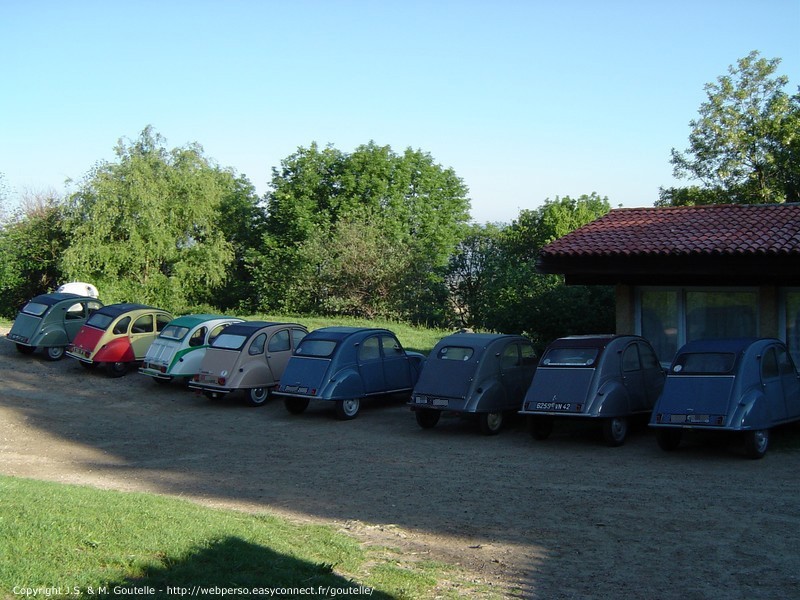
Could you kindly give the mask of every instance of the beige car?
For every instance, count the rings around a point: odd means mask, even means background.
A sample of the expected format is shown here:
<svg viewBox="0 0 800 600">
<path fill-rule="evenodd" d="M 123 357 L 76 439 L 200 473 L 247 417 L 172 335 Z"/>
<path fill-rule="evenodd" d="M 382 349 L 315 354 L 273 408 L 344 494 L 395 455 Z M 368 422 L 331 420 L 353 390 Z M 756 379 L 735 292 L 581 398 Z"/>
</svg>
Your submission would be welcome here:
<svg viewBox="0 0 800 600">
<path fill-rule="evenodd" d="M 211 399 L 221 398 L 236 390 L 246 391 L 250 406 L 262 406 L 268 400 L 273 390 L 277 386 L 290 357 L 299 343 L 308 332 L 305 326 L 295 323 L 283 323 L 260 321 L 246 321 L 228 326 L 212 343 L 207 349 L 198 373 L 189 384 L 190 388 L 198 390 Z"/>
</svg>

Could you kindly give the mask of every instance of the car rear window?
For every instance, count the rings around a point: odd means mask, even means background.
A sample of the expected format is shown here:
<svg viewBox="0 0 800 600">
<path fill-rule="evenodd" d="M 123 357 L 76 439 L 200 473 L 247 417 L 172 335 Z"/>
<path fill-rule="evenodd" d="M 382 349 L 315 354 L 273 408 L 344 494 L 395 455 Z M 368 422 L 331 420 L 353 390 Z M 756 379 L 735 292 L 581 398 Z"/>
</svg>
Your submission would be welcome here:
<svg viewBox="0 0 800 600">
<path fill-rule="evenodd" d="M 680 355 L 673 364 L 672 371 L 683 375 L 690 374 L 725 374 L 729 373 L 733 370 L 736 357 L 735 353 L 711 352 L 705 353 L 688 353 Z"/>
<path fill-rule="evenodd" d="M 247 340 L 249 336 L 233 334 L 223 332 L 212 342 L 211 346 L 214 348 L 237 350 L 241 349 Z"/>
<path fill-rule="evenodd" d="M 86 322 L 87 325 L 102 330 L 106 330 L 113 321 L 115 317 L 105 314 L 99 312 L 95 312 Z"/>
<path fill-rule="evenodd" d="M 467 361 L 473 356 L 474 352 L 472 348 L 467 347 L 449 346 L 445 346 L 440 349 L 437 354 L 437 357 L 442 360 Z"/>
<path fill-rule="evenodd" d="M 49 307 L 49 305 L 40 303 L 30 302 L 26 304 L 22 310 L 23 313 L 34 316 L 41 316 L 45 314 Z"/>
<path fill-rule="evenodd" d="M 159 337 L 174 340 L 181 340 L 185 337 L 189 330 L 189 328 L 187 327 L 172 325 L 167 325 L 161 332 Z"/>
<path fill-rule="evenodd" d="M 541 364 L 545 366 L 589 367 L 595 367 L 599 351 L 599 348 L 571 348 L 559 347 L 548 350 L 542 360 Z"/>
<path fill-rule="evenodd" d="M 337 345 L 337 342 L 332 340 L 312 339 L 310 340 L 305 338 L 300 344 L 296 351 L 296 354 L 302 356 L 325 358 L 330 357 L 333 353 Z"/>
</svg>

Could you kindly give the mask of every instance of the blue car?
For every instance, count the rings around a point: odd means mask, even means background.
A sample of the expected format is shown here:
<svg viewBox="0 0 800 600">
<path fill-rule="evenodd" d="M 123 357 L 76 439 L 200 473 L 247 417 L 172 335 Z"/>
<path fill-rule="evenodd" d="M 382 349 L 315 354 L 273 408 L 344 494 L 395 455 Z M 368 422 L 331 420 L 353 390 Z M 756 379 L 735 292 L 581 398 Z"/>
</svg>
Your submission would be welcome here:
<svg viewBox="0 0 800 600">
<path fill-rule="evenodd" d="M 552 433 L 554 420 L 591 420 L 602 424 L 603 437 L 607 445 L 614 447 L 622 445 L 627 437 L 630 419 L 637 415 L 647 418 L 664 386 L 665 375 L 651 345 L 643 337 L 632 335 L 583 335 L 557 339 L 547 347 L 524 399 L 521 414 L 527 416 L 530 434 L 536 439 L 544 440 Z"/>
<path fill-rule="evenodd" d="M 771 427 L 800 419 L 800 378 L 784 343 L 776 339 L 730 339 L 725 340 L 699 340 L 688 343 L 679 350 L 670 368 L 663 392 L 653 410 L 650 425 L 656 429 L 658 445 L 665 451 L 676 450 L 685 431 L 695 430 L 743 432 L 746 454 L 753 459 L 763 458 L 768 448 Z"/>
<path fill-rule="evenodd" d="M 438 422 L 442 412 L 476 416 L 482 434 L 493 435 L 500 431 L 508 414 L 518 411 L 535 371 L 538 360 L 532 342 L 518 335 L 467 333 L 455 333 L 444 338 L 435 346 L 415 387 L 409 404 L 421 428 L 428 429 L 434 427 Z"/>
<path fill-rule="evenodd" d="M 416 383 L 426 358 L 420 353 L 405 351 L 393 332 L 385 329 L 349 327 L 326 327 L 311 332 L 303 339 L 290 359 L 281 377 L 276 396 L 282 396 L 287 410 L 294 414 L 302 413 L 312 400 L 321 400 L 335 403 L 336 417 L 342 420 L 348 420 L 357 417 L 362 399 L 373 396 L 398 393 L 410 393 Z"/>
</svg>

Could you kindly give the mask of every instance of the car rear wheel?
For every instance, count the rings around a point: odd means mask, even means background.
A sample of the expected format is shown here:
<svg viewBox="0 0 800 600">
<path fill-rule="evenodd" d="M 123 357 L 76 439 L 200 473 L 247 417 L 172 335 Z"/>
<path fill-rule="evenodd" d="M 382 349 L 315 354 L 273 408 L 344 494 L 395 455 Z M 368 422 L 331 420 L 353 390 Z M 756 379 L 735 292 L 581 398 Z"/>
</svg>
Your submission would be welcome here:
<svg viewBox="0 0 800 600">
<path fill-rule="evenodd" d="M 33 346 L 29 346 L 17 343 L 16 346 L 17 351 L 22 354 L 27 354 L 25 355 L 32 354 L 36 349 L 37 348 Z"/>
<path fill-rule="evenodd" d="M 628 430 L 628 420 L 623 417 L 615 417 L 604 420 L 603 425 L 603 436 L 606 444 L 612 447 L 617 447 L 623 445 L 627 436 Z"/>
<path fill-rule="evenodd" d="M 302 398 L 285 398 L 284 401 L 285 408 L 292 414 L 300 414 L 305 411 L 309 404 L 309 400 Z"/>
<path fill-rule="evenodd" d="M 265 387 L 256 388 L 250 389 L 248 394 L 249 400 L 249 405 L 256 407 L 263 406 L 269 398 L 270 394 L 269 388 Z"/>
<path fill-rule="evenodd" d="M 656 434 L 657 443 L 662 450 L 669 452 L 676 450 L 680 444 L 682 439 L 682 431 L 675 429 L 659 429 Z"/>
<path fill-rule="evenodd" d="M 479 424 L 481 432 L 485 435 L 495 435 L 499 433 L 504 423 L 504 416 L 502 412 L 491 412 L 487 413 L 479 413 Z"/>
<path fill-rule="evenodd" d="M 360 399 L 356 398 L 341 400 L 336 402 L 336 415 L 339 420 L 350 420 L 356 417 L 360 408 Z"/>
<path fill-rule="evenodd" d="M 415 415 L 418 425 L 424 429 L 429 429 L 435 427 L 439 420 L 441 415 L 441 411 L 428 409 L 423 409 L 415 411 Z"/>
<path fill-rule="evenodd" d="M 745 432 L 745 449 L 748 457 L 754 459 L 759 459 L 763 458 L 767 451 L 769 443 L 770 433 L 768 429 L 764 429 Z"/>
<path fill-rule="evenodd" d="M 550 417 L 528 417 L 528 428 L 532 437 L 537 440 L 545 440 L 550 436 L 553 430 L 553 419 Z"/>
<path fill-rule="evenodd" d="M 65 353 L 65 348 L 62 346 L 55 346 L 51 347 L 47 347 L 45 351 L 45 355 L 48 360 L 55 361 L 62 359 Z"/>
<path fill-rule="evenodd" d="M 127 373 L 129 364 L 126 362 L 113 362 L 107 363 L 108 373 L 113 377 L 119 377 L 123 376 Z"/>
</svg>

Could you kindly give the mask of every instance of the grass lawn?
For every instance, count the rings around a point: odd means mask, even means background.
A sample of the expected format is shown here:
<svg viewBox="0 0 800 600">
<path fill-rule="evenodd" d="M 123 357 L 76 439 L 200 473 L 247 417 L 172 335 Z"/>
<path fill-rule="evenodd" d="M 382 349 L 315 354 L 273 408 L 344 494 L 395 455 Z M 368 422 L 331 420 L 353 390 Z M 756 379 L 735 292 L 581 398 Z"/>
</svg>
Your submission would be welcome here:
<svg viewBox="0 0 800 600">
<path fill-rule="evenodd" d="M 37 597 L 175 597 L 185 590 L 187 595 L 200 598 L 229 597 L 278 597 L 331 598 L 336 591 L 337 597 L 406 598 L 458 597 L 469 593 L 486 597 L 485 590 L 467 582 L 456 568 L 430 561 L 410 561 L 393 548 L 364 548 L 354 539 L 328 526 L 297 524 L 269 515 L 256 515 L 206 508 L 189 502 L 145 494 L 119 492 L 0 476 L 0 591 L 5 599 L 37 593 Z M 251 593 L 235 592 L 236 587 Z"/>
</svg>

